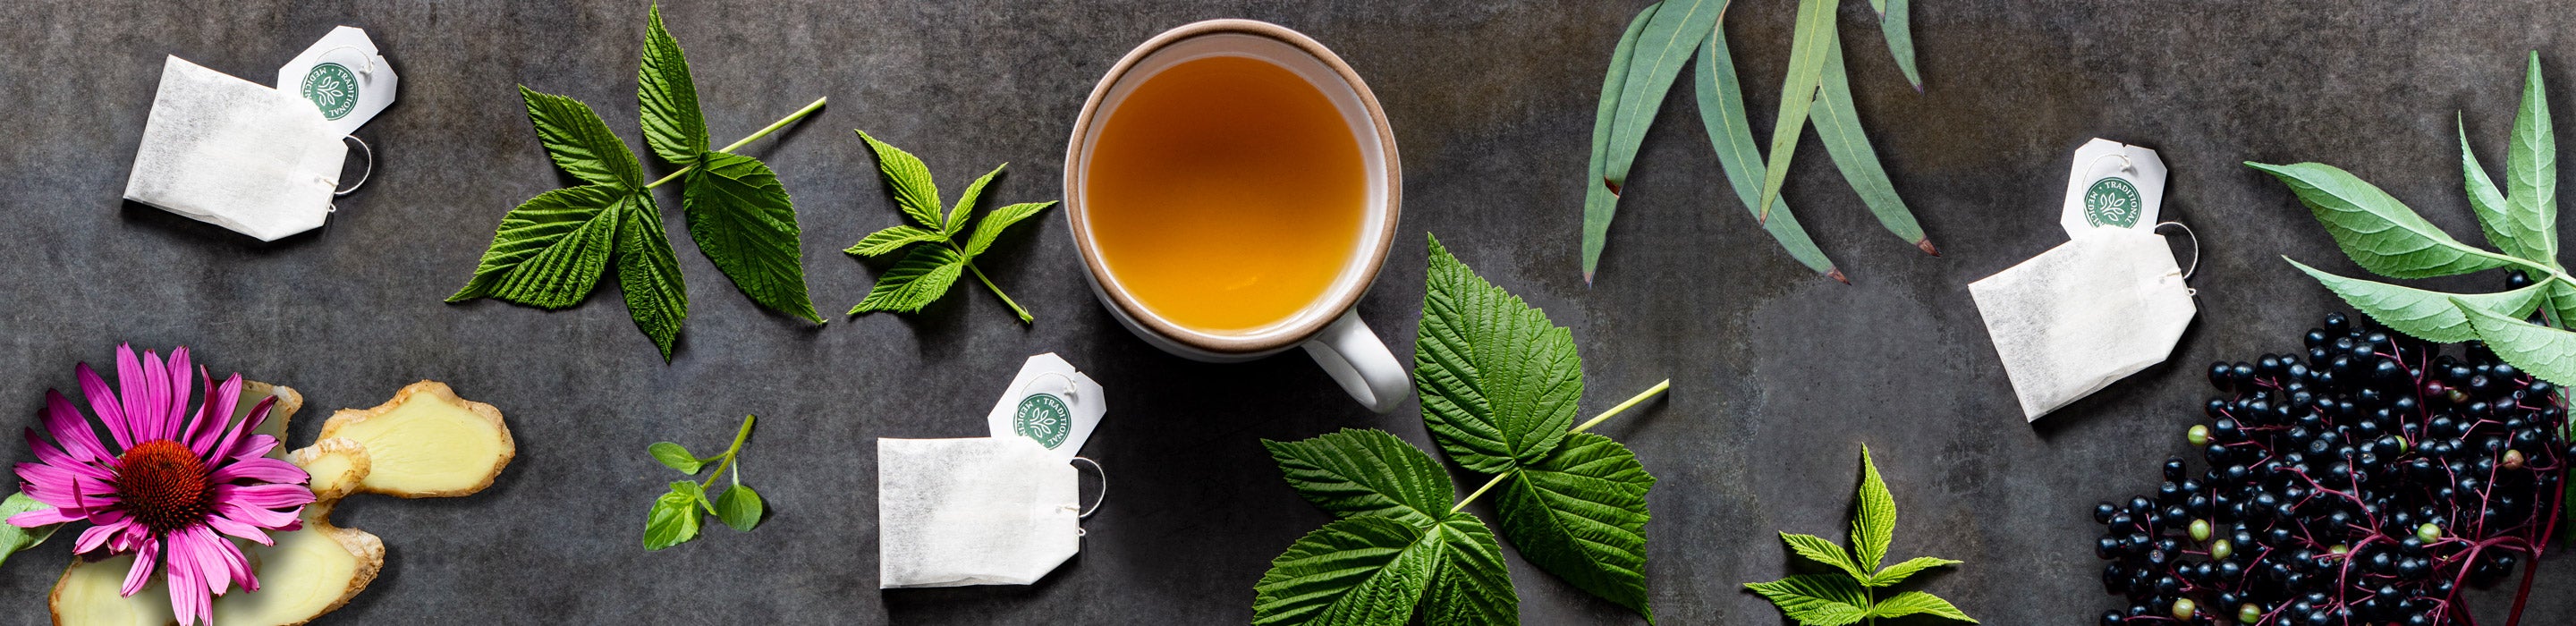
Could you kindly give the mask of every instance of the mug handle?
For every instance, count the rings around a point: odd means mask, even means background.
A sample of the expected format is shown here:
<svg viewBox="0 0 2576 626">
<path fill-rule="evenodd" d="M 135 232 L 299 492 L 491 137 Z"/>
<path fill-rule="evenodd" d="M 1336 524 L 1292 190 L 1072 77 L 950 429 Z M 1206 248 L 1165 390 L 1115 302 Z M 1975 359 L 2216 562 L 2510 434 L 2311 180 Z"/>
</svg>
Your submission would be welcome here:
<svg viewBox="0 0 2576 626">
<path fill-rule="evenodd" d="M 1412 395 L 1412 388 L 1406 368 L 1394 358 L 1390 351 L 1359 318 L 1353 308 L 1301 345 L 1309 355 L 1354 398 L 1377 414 L 1389 413 Z"/>
</svg>

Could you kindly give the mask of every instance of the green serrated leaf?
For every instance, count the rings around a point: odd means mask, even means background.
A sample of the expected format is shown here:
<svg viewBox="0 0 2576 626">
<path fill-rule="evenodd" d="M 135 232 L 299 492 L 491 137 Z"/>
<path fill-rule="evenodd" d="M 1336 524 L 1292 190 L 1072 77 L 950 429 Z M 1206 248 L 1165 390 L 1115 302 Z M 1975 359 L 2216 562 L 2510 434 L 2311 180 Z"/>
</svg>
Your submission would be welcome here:
<svg viewBox="0 0 2576 626">
<path fill-rule="evenodd" d="M 698 167 L 687 174 L 683 203 L 687 226 L 699 250 L 745 294 L 764 307 L 819 323 L 823 321 L 810 302 L 801 261 L 800 231 L 791 198 L 765 163 L 751 157 L 708 151 L 701 158 Z"/>
<path fill-rule="evenodd" d="M 848 248 L 843 252 L 866 257 L 873 257 L 891 253 L 913 243 L 928 242 L 945 242 L 949 239 L 937 232 L 910 225 L 897 225 L 870 234 Z"/>
<path fill-rule="evenodd" d="M 2508 146 L 2506 175 L 2510 220 L 2516 227 L 2508 229 L 2522 251 L 2505 248 L 2509 253 L 2556 267 L 2557 245 L 2555 235 L 2557 208 L 2555 198 L 2556 172 L 2555 144 L 2537 52 L 2529 53 L 2524 93 Z"/>
<path fill-rule="evenodd" d="M 2463 160 L 2464 184 L 2470 205 L 2488 242 L 2506 254 L 2547 263 L 2555 261 L 2547 256 L 2535 259 L 2522 241 L 2530 236 L 2524 226 L 2514 215 L 2512 206 L 2485 171 L 2468 142 L 2463 121 L 2455 115 L 2455 127 L 2459 133 Z M 2551 232 L 2545 228 L 2542 233 Z"/>
<path fill-rule="evenodd" d="M 1867 578 L 1871 572 L 1860 569 L 1854 562 L 1850 554 L 1842 547 L 1822 538 L 1813 535 L 1786 533 L 1780 533 L 1784 542 L 1795 554 L 1815 562 L 1836 567 L 1850 574 L 1856 578 Z"/>
<path fill-rule="evenodd" d="M 538 92 L 521 85 L 520 90 L 530 118 L 549 157 L 562 169 L 576 178 L 590 184 L 615 186 L 622 189 L 640 189 L 642 185 L 640 166 L 622 141 L 609 130 L 599 116 L 587 105 L 571 98 Z"/>
<path fill-rule="evenodd" d="M 869 311 L 915 312 L 942 297 L 964 270 L 967 259 L 946 245 L 916 246 L 906 257 L 880 275 L 867 296 L 849 312 L 852 316 Z"/>
<path fill-rule="evenodd" d="M 1619 191 L 1606 176 L 1614 126 L 1620 109 L 1620 101 L 1636 45 L 1648 23 L 1663 4 L 1659 2 L 1647 6 L 1634 17 L 1615 46 L 1599 97 L 1585 183 L 1586 193 L 1582 242 L 1582 269 L 1585 281 L 1590 282 L 1606 240 L 1607 227 L 1615 211 Z"/>
<path fill-rule="evenodd" d="M 871 148 L 878 160 L 880 170 L 892 191 L 901 210 L 924 227 L 936 230 L 945 228 L 941 214 L 941 203 L 932 175 L 922 161 L 907 152 L 878 140 L 863 131 L 856 131 Z"/>
<path fill-rule="evenodd" d="M 1454 486 L 1435 460 L 1409 444 L 1384 431 L 1348 429 L 1296 442 L 1262 441 L 1287 480 L 1308 501 L 1337 517 L 1366 516 L 1391 518 L 1419 527 L 1429 526 L 1445 514 L 1455 499 Z"/>
<path fill-rule="evenodd" d="M 1962 561 L 1928 557 L 1919 557 L 1895 564 L 1869 575 L 1861 582 L 1866 587 L 1886 587 L 1902 582 L 1913 575 L 1929 568 L 1960 564 Z"/>
<path fill-rule="evenodd" d="M 760 523 L 766 505 L 759 495 L 747 485 L 736 484 L 729 487 L 719 495 L 715 503 L 715 508 L 719 518 L 722 522 L 738 531 L 749 532 Z"/>
<path fill-rule="evenodd" d="M 1893 58 L 1907 80 L 1919 94 L 1924 90 L 1924 84 L 1917 70 L 1910 30 L 1910 0 L 1874 0 L 1874 7 L 1880 16 L 1883 36 L 1889 45 Z"/>
<path fill-rule="evenodd" d="M 1801 0 L 1791 47 L 1790 66 L 1782 88 L 1779 113 L 1775 118 L 1766 174 L 1756 216 L 1766 221 L 1783 185 L 1800 135 L 1808 121 L 1809 112 L 1822 82 L 1825 63 L 1836 36 L 1836 3 L 1832 0 Z"/>
<path fill-rule="evenodd" d="M 1007 168 L 1008 163 L 1003 163 L 971 183 L 948 213 L 940 229 L 942 233 L 951 236 L 964 230 L 968 221 L 967 217 L 976 203 L 984 188 Z"/>
<path fill-rule="evenodd" d="M 658 461 L 667 466 L 687 474 L 696 475 L 704 463 L 679 444 L 666 441 L 652 443 L 648 448 L 648 453 Z"/>
<path fill-rule="evenodd" d="M 1866 619 L 1869 602 L 1864 589 L 1851 579 L 1838 575 L 1793 575 L 1778 581 L 1745 584 L 1747 588 L 1772 602 L 1788 616 L 1806 626 L 1844 626 Z"/>
<path fill-rule="evenodd" d="M 976 226 L 966 245 L 965 254 L 970 258 L 982 255 L 1006 229 L 1054 205 L 1053 201 L 1038 203 L 1020 203 L 997 208 L 987 213 Z"/>
<path fill-rule="evenodd" d="M 1263 626 L 1296 624 L 1366 626 L 1402 624 L 1411 618 L 1441 554 L 1437 542 L 1425 542 L 1425 530 L 1390 519 L 1364 516 L 1338 520 L 1300 538 L 1275 560 L 1255 587 L 1252 624 Z"/>
<path fill-rule="evenodd" d="M 1972 623 L 1978 623 L 1947 601 L 1927 593 L 1916 591 L 1908 591 L 1881 600 L 1869 609 L 1868 616 L 1872 618 L 1887 618 L 1918 614 L 1925 614 Z"/>
<path fill-rule="evenodd" d="M 2455 298 L 2455 304 L 2466 316 L 2478 336 L 2501 358 L 2535 377 L 2562 386 L 2576 385 L 2576 333 L 2529 323 L 2525 320 L 2504 316 Z"/>
<path fill-rule="evenodd" d="M 2537 284 L 2505 292 L 2468 295 L 2430 291 L 2331 274 L 2289 259 L 2295 267 L 2313 277 L 2356 309 L 2387 327 L 2417 338 L 2438 343 L 2458 343 L 2476 338 L 2476 334 L 2454 300 L 2517 319 L 2530 315 L 2546 301 L 2547 284 Z"/>
<path fill-rule="evenodd" d="M 641 126 L 648 146 L 664 160 L 678 166 L 693 165 L 709 148 L 709 139 L 688 63 L 678 42 L 667 31 L 656 4 L 648 13 L 648 30 L 638 74 Z"/>
<path fill-rule="evenodd" d="M 2385 192 L 2337 167 L 2315 163 L 2276 165 L 2247 162 L 2249 166 L 2270 173 L 2284 182 L 2327 230 L 2346 254 L 2366 269 L 2392 278 L 2423 278 L 2452 275 L 2503 266 L 2503 260 L 2460 243 Z"/>
<path fill-rule="evenodd" d="M 687 315 L 688 303 L 684 282 L 658 210 L 649 195 L 634 195 L 625 203 L 623 223 L 619 229 L 615 256 L 620 285 L 630 315 L 637 327 L 655 343 L 666 363 L 670 360 L 672 347 Z"/>
<path fill-rule="evenodd" d="M 1587 592 L 1629 608 L 1652 620 L 1645 577 L 1645 525 L 1650 517 L 1645 497 L 1657 479 L 1646 472 L 1630 450 L 1605 436 L 1589 433 L 1569 433 L 1553 453 L 1541 463 L 1515 469 L 1497 504 L 1503 530 L 1527 560 Z"/>
<path fill-rule="evenodd" d="M 59 523 L 28 528 L 0 522 L 0 562 L 4 562 L 10 555 L 35 547 L 43 542 L 64 525 Z M 28 512 L 46 509 L 52 507 L 22 492 L 17 492 L 0 501 L 0 519 Z M 1504 592 L 1509 593 L 1508 580 L 1506 576 Z M 1485 541 L 1492 541 L 1489 535 Z M 1499 555 L 1495 565 L 1499 565 Z"/>
<path fill-rule="evenodd" d="M 1863 477 L 1856 497 L 1858 504 L 1852 526 L 1851 540 L 1856 564 L 1861 570 L 1874 570 L 1879 567 L 1891 542 L 1897 515 L 1892 494 L 1883 481 L 1871 458 L 1868 448 L 1863 445 Z"/>
<path fill-rule="evenodd" d="M 696 498 L 676 489 L 656 499 L 649 512 L 644 535 L 644 545 L 647 550 L 660 550 L 691 540 L 698 534 L 699 522 Z"/>
<path fill-rule="evenodd" d="M 506 214 L 468 284 L 446 300 L 453 303 L 486 296 L 547 309 L 570 307 L 588 297 L 609 262 L 623 212 L 617 209 L 632 195 L 603 184 L 552 190 L 527 201 Z"/>
<path fill-rule="evenodd" d="M 1518 599 L 1502 556 L 1500 546 L 1492 532 L 1472 514 L 1452 512 L 1444 515 L 1424 539 L 1437 545 L 1439 557 L 1421 606 L 1425 624 L 1473 626 L 1519 625 Z"/>
<path fill-rule="evenodd" d="M 1446 251 L 1435 237 L 1430 240 L 1430 264 L 1414 363 L 1414 376 L 1427 428 L 1458 464 L 1483 473 L 1500 473 L 1518 465 L 1536 465 L 1566 437 L 1583 390 L 1581 362 L 1569 331 L 1552 323 L 1544 312 L 1483 279 Z"/>
<path fill-rule="evenodd" d="M 1837 38 L 1827 37 L 1826 54 L 1819 96 L 1813 106 L 1812 122 L 1830 157 L 1849 184 L 1886 229 L 1928 253 L 1935 249 L 1889 180 L 1860 122 L 1852 99 L 1842 47 Z"/>
<path fill-rule="evenodd" d="M 1784 198 L 1775 203 L 1770 220 L 1760 220 L 1757 208 L 1762 181 L 1767 175 L 1764 160 L 1751 134 L 1741 89 L 1724 34 L 1725 20 L 1721 19 L 1701 48 L 1695 67 L 1695 94 L 1702 120 L 1728 181 L 1746 210 L 1792 257 L 1818 273 L 1839 277 L 1839 271 L 1803 228 Z"/>
</svg>

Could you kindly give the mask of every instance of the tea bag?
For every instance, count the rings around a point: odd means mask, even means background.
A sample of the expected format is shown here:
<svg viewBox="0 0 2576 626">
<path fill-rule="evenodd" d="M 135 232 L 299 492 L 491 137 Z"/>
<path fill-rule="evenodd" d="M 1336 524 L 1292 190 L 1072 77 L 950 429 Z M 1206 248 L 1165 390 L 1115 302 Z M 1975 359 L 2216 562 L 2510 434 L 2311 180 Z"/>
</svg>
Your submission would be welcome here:
<svg viewBox="0 0 2576 626">
<path fill-rule="evenodd" d="M 993 437 L 1021 436 L 1037 441 L 1063 460 L 1073 460 L 1107 411 L 1102 387 L 1053 352 L 1030 357 L 985 419 Z"/>
<path fill-rule="evenodd" d="M 878 439 L 880 589 L 1034 583 L 1078 552 L 1081 534 L 1076 469 L 1034 440 L 1018 436 L 952 439 Z"/>
<path fill-rule="evenodd" d="M 2030 421 L 2166 359 L 2197 311 L 2191 291 L 2164 237 L 2152 232 L 2106 226 L 2087 230 L 2070 241 L 2029 260 L 1969 285 L 2026 418 Z"/>
<path fill-rule="evenodd" d="M 168 57 L 123 197 L 269 241 L 322 226 L 327 216 L 347 147 L 314 105 L 298 96 L 227 75 L 172 56 Z"/>
</svg>

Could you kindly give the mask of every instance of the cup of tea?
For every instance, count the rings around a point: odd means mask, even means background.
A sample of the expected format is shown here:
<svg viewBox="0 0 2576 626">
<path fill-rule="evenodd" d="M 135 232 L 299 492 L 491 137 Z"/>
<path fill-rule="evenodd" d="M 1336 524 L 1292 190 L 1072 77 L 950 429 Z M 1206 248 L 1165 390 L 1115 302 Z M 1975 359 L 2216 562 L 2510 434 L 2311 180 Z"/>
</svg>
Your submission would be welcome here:
<svg viewBox="0 0 2576 626">
<path fill-rule="evenodd" d="M 1100 80 L 1075 122 L 1065 163 L 1065 212 L 1095 294 L 1124 326 L 1166 352 L 1198 361 L 1238 363 L 1301 347 L 1350 394 L 1375 412 L 1389 412 L 1413 394 L 1407 369 L 1357 316 L 1353 307 L 1373 282 L 1391 245 L 1400 210 L 1401 174 L 1394 137 L 1374 94 L 1348 65 L 1323 45 L 1293 30 L 1267 22 L 1229 19 L 1194 23 L 1164 32 L 1128 53 Z"/>
</svg>

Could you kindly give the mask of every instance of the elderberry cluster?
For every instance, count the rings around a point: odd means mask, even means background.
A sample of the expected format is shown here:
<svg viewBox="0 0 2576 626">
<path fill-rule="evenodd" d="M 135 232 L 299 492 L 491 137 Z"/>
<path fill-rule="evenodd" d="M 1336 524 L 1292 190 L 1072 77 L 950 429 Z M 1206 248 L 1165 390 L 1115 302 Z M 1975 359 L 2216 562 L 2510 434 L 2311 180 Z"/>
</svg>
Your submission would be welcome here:
<svg viewBox="0 0 2576 626">
<path fill-rule="evenodd" d="M 2558 387 L 2527 375 L 2472 341 L 2459 357 L 2441 354 L 2442 346 L 2371 328 L 2337 313 L 2306 334 L 2304 355 L 2262 355 L 2257 361 L 2213 364 L 2208 379 L 2222 394 L 2206 404 L 2207 423 L 2192 425 L 2185 435 L 2208 465 L 2196 474 L 2181 456 L 2165 461 L 2157 493 L 2096 505 L 2093 518 L 2109 529 L 2096 545 L 2106 592 L 2127 597 L 2130 607 L 2103 614 L 2103 625 L 2248 624 L 2291 626 L 2432 625 L 2466 621 L 2460 587 L 2494 585 L 2539 550 L 2558 521 L 2562 474 L 2575 454 L 2565 436 L 2567 413 Z"/>
</svg>

